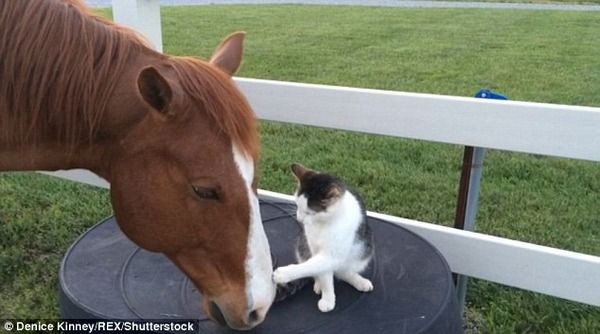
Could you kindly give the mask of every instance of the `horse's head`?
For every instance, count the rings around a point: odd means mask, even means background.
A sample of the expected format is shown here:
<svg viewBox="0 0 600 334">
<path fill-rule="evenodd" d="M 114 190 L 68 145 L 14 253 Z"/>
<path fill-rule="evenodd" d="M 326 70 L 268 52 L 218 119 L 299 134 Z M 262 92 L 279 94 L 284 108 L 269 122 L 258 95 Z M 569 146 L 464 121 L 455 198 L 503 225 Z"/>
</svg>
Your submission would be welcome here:
<svg viewBox="0 0 600 334">
<path fill-rule="evenodd" d="M 206 311 L 213 319 L 237 329 L 249 329 L 262 322 L 273 301 L 275 290 L 272 280 L 272 263 L 268 242 L 262 225 L 256 192 L 256 164 L 258 144 L 254 115 L 243 95 L 239 92 L 231 78 L 241 62 L 243 34 L 232 34 L 221 44 L 209 62 L 186 58 L 166 57 L 152 65 L 144 67 L 137 76 L 135 86 L 137 101 L 123 101 L 127 108 L 139 108 L 141 117 L 131 125 L 114 149 L 110 169 L 112 203 L 120 227 L 129 238 L 142 247 L 166 254 L 195 284 L 204 296 Z"/>
</svg>

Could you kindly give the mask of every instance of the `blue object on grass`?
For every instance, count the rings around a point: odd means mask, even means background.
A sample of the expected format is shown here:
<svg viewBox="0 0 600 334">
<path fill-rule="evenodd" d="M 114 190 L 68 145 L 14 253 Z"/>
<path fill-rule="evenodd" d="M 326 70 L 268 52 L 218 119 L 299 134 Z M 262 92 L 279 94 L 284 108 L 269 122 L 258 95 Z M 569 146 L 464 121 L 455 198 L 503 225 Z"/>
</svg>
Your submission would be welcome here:
<svg viewBox="0 0 600 334">
<path fill-rule="evenodd" d="M 488 89 L 480 89 L 475 95 L 476 98 L 499 99 L 497 100 L 507 100 L 507 97 L 501 94 L 495 92 Z"/>
</svg>

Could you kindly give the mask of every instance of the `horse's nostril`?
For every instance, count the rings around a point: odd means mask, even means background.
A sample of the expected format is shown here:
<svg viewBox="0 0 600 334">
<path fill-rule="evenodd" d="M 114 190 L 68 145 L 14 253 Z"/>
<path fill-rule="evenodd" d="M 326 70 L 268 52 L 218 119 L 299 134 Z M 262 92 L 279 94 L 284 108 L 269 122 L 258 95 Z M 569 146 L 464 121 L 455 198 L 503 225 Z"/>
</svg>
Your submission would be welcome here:
<svg viewBox="0 0 600 334">
<path fill-rule="evenodd" d="M 223 314 L 222 313 L 217 304 L 211 301 L 208 305 L 209 307 L 209 312 L 213 319 L 217 322 L 222 326 L 227 326 L 227 324 Z"/>
<path fill-rule="evenodd" d="M 254 310 L 250 312 L 248 316 L 248 322 L 249 324 L 253 324 L 257 322 L 259 319 L 259 312 L 258 314 L 257 310 Z"/>
</svg>

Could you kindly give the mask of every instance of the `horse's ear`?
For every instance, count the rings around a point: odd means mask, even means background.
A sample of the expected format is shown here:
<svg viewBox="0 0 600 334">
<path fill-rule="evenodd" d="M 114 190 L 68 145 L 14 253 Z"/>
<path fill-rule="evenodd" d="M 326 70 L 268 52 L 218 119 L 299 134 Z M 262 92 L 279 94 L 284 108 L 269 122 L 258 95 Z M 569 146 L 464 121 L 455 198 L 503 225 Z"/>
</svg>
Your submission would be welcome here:
<svg viewBox="0 0 600 334">
<path fill-rule="evenodd" d="M 139 75 L 137 82 L 140 93 L 144 100 L 153 108 L 159 112 L 166 115 L 169 114 L 169 107 L 173 95 L 171 87 L 167 81 L 155 67 L 150 66 L 143 68 Z"/>
<path fill-rule="evenodd" d="M 291 169 L 293 173 L 298 180 L 298 181 L 302 180 L 302 179 L 308 171 L 308 169 L 302 165 L 298 163 L 294 163 L 293 165 L 292 163 Z"/>
<path fill-rule="evenodd" d="M 243 57 L 243 41 L 244 43 L 245 32 L 235 32 L 226 37 L 216 49 L 211 58 L 210 63 L 215 65 L 231 76 L 235 74 L 239 68 Z"/>
</svg>

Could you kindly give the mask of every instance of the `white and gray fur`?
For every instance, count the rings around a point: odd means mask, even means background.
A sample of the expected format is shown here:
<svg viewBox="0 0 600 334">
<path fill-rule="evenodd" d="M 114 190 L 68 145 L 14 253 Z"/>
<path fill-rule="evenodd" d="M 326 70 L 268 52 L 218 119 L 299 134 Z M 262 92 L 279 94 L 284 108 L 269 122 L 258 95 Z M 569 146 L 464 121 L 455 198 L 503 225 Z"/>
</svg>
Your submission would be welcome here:
<svg viewBox="0 0 600 334">
<path fill-rule="evenodd" d="M 359 274 L 369 265 L 374 253 L 372 232 L 367 222 L 365 209 L 359 196 L 348 190 L 344 183 L 330 174 L 313 171 L 294 163 L 292 170 L 298 181 L 298 187 L 295 195 L 297 206 L 297 219 L 302 229 L 296 248 L 296 255 L 298 263 L 278 268 L 273 274 L 275 283 L 281 284 L 307 277 L 314 278 L 313 290 L 321 296 L 317 306 L 323 313 L 333 310 L 335 306 L 334 277 L 347 282 L 359 291 L 367 292 L 373 290 L 372 282 Z"/>
</svg>

